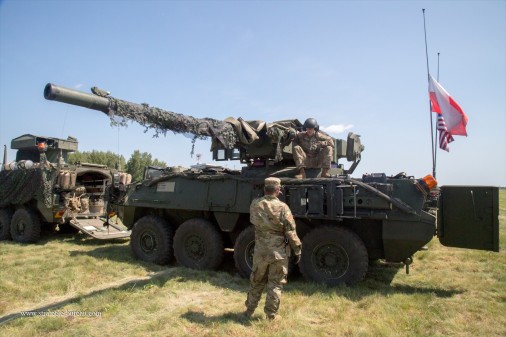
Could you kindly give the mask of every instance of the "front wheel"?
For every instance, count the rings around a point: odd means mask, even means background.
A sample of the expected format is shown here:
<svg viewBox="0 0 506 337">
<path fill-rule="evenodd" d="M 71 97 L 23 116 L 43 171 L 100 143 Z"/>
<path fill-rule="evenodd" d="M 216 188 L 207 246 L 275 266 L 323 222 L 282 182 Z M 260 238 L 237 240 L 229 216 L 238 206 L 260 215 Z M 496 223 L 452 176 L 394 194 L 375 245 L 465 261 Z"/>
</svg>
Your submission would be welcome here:
<svg viewBox="0 0 506 337">
<path fill-rule="evenodd" d="M 218 268 L 222 263 L 224 252 L 224 248 L 223 239 L 219 231 L 214 227 L 210 221 L 204 219 L 196 218 L 185 221 L 180 225 L 176 232 L 174 239 L 174 254 L 179 264 L 185 267 L 202 270 L 207 269 L 213 270 Z"/>
<path fill-rule="evenodd" d="M 173 230 L 168 224 L 166 220 L 158 216 L 149 215 L 141 218 L 136 222 L 132 230 L 130 242 L 132 250 L 136 257 L 144 261 L 161 265 L 169 264 L 173 256 Z"/>
<path fill-rule="evenodd" d="M 302 246 L 302 257 L 299 267 L 302 274 L 308 280 L 333 286 L 344 283 L 349 286 L 355 285 L 363 280 L 366 274 L 368 267 L 368 257 L 367 250 L 363 242 L 357 234 L 346 228 L 344 227 L 317 227 L 307 234 L 304 238 Z"/>
<path fill-rule="evenodd" d="M 17 242 L 24 243 L 33 243 L 38 241 L 40 237 L 41 231 L 41 226 L 40 219 L 36 212 L 29 208 L 18 208 L 14 213 L 11 220 L 10 228 L 12 239 Z"/>
<path fill-rule="evenodd" d="M 13 212 L 11 209 L 5 208 L 4 209 L 0 209 L 0 240 L 9 240 L 11 239 L 10 228 Z"/>
</svg>

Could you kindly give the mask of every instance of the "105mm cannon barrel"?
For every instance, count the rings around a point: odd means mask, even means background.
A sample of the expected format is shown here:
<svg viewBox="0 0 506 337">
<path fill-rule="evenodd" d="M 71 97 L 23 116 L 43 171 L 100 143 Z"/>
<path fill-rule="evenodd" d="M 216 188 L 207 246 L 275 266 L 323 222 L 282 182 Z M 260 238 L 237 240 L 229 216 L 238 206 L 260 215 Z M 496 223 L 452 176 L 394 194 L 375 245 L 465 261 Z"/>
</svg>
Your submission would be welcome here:
<svg viewBox="0 0 506 337">
<path fill-rule="evenodd" d="M 177 133 L 189 133 L 200 139 L 208 137 L 214 137 L 227 148 L 232 148 L 238 139 L 233 127 L 228 122 L 207 118 L 196 118 L 165 110 L 150 106 L 146 103 L 140 104 L 133 103 L 109 96 L 109 92 L 103 90 L 96 87 L 91 88 L 92 93 L 87 93 L 49 83 L 44 87 L 44 97 L 48 100 L 52 100 L 103 112 L 110 116 L 113 123 L 118 124 L 115 116 L 123 118 L 119 124 L 124 125 L 127 120 L 135 121 L 145 127 L 154 129 L 157 135 L 160 133 L 165 134 L 168 130 Z"/>
</svg>

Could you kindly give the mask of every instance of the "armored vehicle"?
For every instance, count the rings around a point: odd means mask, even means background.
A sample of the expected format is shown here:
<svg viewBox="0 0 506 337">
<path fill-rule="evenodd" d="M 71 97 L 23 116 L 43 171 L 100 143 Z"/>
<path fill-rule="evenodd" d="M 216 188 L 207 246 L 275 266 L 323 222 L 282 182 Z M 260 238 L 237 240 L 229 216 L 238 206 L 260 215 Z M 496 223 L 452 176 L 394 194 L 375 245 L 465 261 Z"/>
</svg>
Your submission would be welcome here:
<svg viewBox="0 0 506 337">
<path fill-rule="evenodd" d="M 15 161 L 8 163 L 5 148 L 2 169 L 0 173 L 0 240 L 12 239 L 21 243 L 35 242 L 39 239 L 42 227 L 65 231 L 76 229 L 99 239 L 126 237 L 130 234 L 124 227 L 108 221 L 107 200 L 110 187 L 120 188 L 120 181 L 126 182 L 127 174 L 110 169 L 102 165 L 83 163 L 72 165 L 67 164 L 68 153 L 77 151 L 78 143 L 76 139 L 71 137 L 64 139 L 26 134 L 12 140 L 11 148 L 17 150 Z"/>
<path fill-rule="evenodd" d="M 302 258 L 298 268 L 306 279 L 331 285 L 343 283 L 350 285 L 360 282 L 366 276 L 369 261 L 380 259 L 391 262 L 404 262 L 408 268 L 414 254 L 427 244 L 436 235 L 447 246 L 498 251 L 498 189 L 493 187 L 441 186 L 438 209 L 428 209 L 427 196 L 437 183 L 431 175 L 418 179 L 404 173 L 388 176 L 383 173 L 366 174 L 356 179 L 349 177 L 359 162 L 364 149 L 359 136 L 350 133 L 346 140 L 334 139 L 335 150 L 330 178 L 321 178 L 319 169 L 307 170 L 305 179 L 296 179 L 291 140 L 303 128 L 299 120 L 286 120 L 270 123 L 230 118 L 220 121 L 208 118 L 200 119 L 113 98 L 106 92 L 97 88 L 92 88 L 93 95 L 49 84 L 44 89 L 45 98 L 85 107 L 138 122 L 157 131 L 191 132 L 197 137 L 212 137 L 211 151 L 215 160 L 239 160 L 244 166 L 240 172 L 217 166 L 202 165 L 187 169 L 165 168 L 147 168 L 143 182 L 131 184 L 114 205 L 126 225 L 132 229 L 131 246 L 135 255 L 142 260 L 160 264 L 167 264 L 174 256 L 180 265 L 198 269 L 214 269 L 220 266 L 226 249 L 233 249 L 236 267 L 242 276 L 247 277 L 251 271 L 255 236 L 253 227 L 249 221 L 249 208 L 252 200 L 262 195 L 264 178 L 268 176 L 279 177 L 283 183 L 281 200 L 288 204 L 296 220 L 298 233 L 303 243 Z M 339 161 L 344 159 L 353 164 L 347 168 Z"/>
</svg>

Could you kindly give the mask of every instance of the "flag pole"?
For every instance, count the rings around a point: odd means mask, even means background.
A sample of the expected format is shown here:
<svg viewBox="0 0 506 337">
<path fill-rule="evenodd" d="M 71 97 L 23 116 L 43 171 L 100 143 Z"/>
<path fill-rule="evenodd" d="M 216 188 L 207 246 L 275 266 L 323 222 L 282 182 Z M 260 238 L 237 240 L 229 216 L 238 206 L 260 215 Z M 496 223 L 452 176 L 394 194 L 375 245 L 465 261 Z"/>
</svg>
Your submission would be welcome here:
<svg viewBox="0 0 506 337">
<path fill-rule="evenodd" d="M 434 178 L 436 178 L 436 173 L 437 159 L 438 145 L 437 147 L 438 142 L 437 129 L 433 136 L 434 138 L 433 147 L 434 145 L 434 164 L 433 173 Z M 437 63 L 437 80 L 439 83 L 439 78 L 440 54 L 438 51 L 437 56 L 438 54 Z M 431 115 L 431 121 L 433 116 L 432 117 L 432 112 Z"/>
<path fill-rule="evenodd" d="M 429 101 L 429 112 L 431 131 L 430 137 L 431 139 L 432 161 L 433 169 L 432 168 L 434 179 L 436 176 L 436 172 L 435 153 L 434 136 L 433 138 L 434 132 L 433 119 L 431 106 L 430 99 Z M 430 74 L 429 67 L 428 50 L 427 41 L 426 27 L 425 18 L 425 9 L 422 9 L 423 15 L 424 31 L 425 41 L 426 61 L 427 73 L 427 77 L 428 85 L 430 80 L 429 78 Z"/>
</svg>

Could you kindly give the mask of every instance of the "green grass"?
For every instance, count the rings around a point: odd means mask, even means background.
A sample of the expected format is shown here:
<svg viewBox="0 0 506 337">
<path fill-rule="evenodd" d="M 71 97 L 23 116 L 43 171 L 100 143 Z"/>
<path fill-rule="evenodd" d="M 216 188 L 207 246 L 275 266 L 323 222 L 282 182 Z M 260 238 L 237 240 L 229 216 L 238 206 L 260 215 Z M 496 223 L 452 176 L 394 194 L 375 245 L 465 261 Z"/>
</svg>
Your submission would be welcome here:
<svg viewBox="0 0 506 337">
<path fill-rule="evenodd" d="M 428 251 L 417 253 L 409 275 L 398 265 L 376 263 L 371 266 L 366 280 L 354 288 L 342 287 L 332 288 L 302 281 L 301 277 L 296 275 L 291 278 L 283 293 L 281 308 L 282 321 L 270 323 L 264 319 L 262 309 L 258 309 L 251 321 L 241 318 L 249 282 L 235 274 L 231 254 L 227 254 L 223 268 L 215 272 L 200 272 L 175 266 L 162 267 L 137 261 L 132 256 L 128 241 L 104 242 L 79 236 L 44 237 L 40 244 L 22 245 L 10 242 L 0 242 L 0 317 L 11 317 L 0 326 L 0 336 L 110 336 L 117 335 L 140 336 L 402 336 L 506 336 L 506 190 L 500 190 L 500 253 L 496 253 L 443 247 L 436 239 L 431 242 Z M 66 316 L 59 317 L 27 317 L 7 316 L 13 313 L 38 308 L 65 313 L 71 311 L 101 312 L 101 317 Z"/>
</svg>

